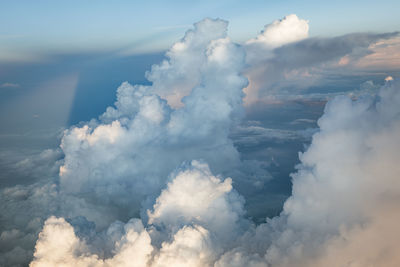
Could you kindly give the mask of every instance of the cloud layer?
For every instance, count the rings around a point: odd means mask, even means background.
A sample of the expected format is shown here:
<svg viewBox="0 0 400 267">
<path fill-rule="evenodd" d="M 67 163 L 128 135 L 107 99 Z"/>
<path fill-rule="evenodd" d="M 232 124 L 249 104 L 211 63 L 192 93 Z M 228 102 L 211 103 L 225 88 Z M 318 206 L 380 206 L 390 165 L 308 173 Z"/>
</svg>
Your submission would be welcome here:
<svg viewBox="0 0 400 267">
<path fill-rule="evenodd" d="M 293 195 L 286 201 L 281 215 L 256 226 L 246 219 L 243 207 L 244 200 L 232 187 L 232 179 L 213 176 L 206 163 L 195 161 L 172 174 L 172 180 L 161 193 L 148 213 L 146 226 L 138 219 L 133 219 L 126 224 L 114 223 L 103 233 L 108 240 L 113 240 L 114 247 L 112 257 L 103 259 L 97 254 L 93 254 L 85 241 L 88 237 L 78 237 L 71 225 L 62 218 L 51 217 L 47 220 L 36 244 L 35 258 L 31 266 L 105 266 L 124 266 L 129 263 L 138 266 L 340 266 L 397 266 L 400 259 L 397 252 L 400 248 L 400 233 L 396 223 L 400 218 L 400 185 L 398 180 L 400 151 L 400 83 L 389 81 L 379 92 L 377 96 L 365 96 L 355 100 L 345 97 L 338 97 L 328 103 L 323 116 L 319 121 L 320 131 L 315 134 L 308 150 L 300 156 L 301 163 L 293 177 Z"/>
<path fill-rule="evenodd" d="M 342 36 L 326 38 L 317 37 L 302 39 L 276 47 L 272 47 L 250 44 L 246 44 L 247 59 L 249 66 L 244 73 L 250 82 L 245 90 L 246 96 L 244 100 L 246 105 L 251 105 L 256 102 L 268 102 L 282 95 L 286 97 L 308 93 L 304 92 L 311 87 L 333 85 L 337 87 L 341 85 L 336 81 L 338 77 L 344 79 L 348 75 L 360 75 L 360 72 L 375 70 L 370 66 L 374 63 L 368 59 L 374 57 L 380 58 L 384 56 L 388 57 L 394 53 L 391 46 L 380 51 L 374 48 L 376 43 L 392 43 L 398 33 L 375 34 L 371 33 L 355 33 Z M 380 66 L 374 71 L 381 71 L 394 68 L 388 63 L 387 68 Z M 369 67 L 366 62 L 371 62 Z M 299 20 L 297 24 L 303 24 Z"/>
<path fill-rule="evenodd" d="M 278 94 L 296 93 L 340 69 L 346 71 L 359 60 L 371 54 L 371 44 L 391 38 L 396 34 L 354 34 L 332 38 L 308 38 L 308 21 L 291 15 L 266 26 L 259 36 L 241 45 L 232 42 L 227 35 L 228 22 L 218 19 L 205 19 L 197 23 L 166 54 L 165 60 L 145 74 L 151 85 L 134 85 L 124 82 L 117 90 L 117 101 L 98 118 L 73 126 L 63 133 L 60 150 L 45 150 L 40 156 L 22 160 L 17 164 L 22 172 L 30 172 L 36 183 L 2 189 L 0 206 L 11 215 L 0 217 L 6 229 L 0 233 L 0 265 L 16 265 L 26 263 L 34 256 L 30 266 L 338 266 L 395 266 L 399 259 L 397 255 L 399 235 L 394 222 L 400 218 L 398 203 L 400 188 L 397 180 L 399 171 L 400 102 L 399 83 L 394 79 L 388 79 L 382 88 L 369 80 L 350 97 L 340 96 L 328 102 L 317 129 L 298 129 L 295 123 L 314 124 L 314 120 L 300 119 L 292 122 L 291 130 L 275 129 L 252 122 L 242 122 L 246 112 L 243 101 L 247 106 L 273 98 Z M 272 176 L 267 170 L 270 159 L 248 160 L 239 152 L 238 147 L 262 146 L 269 142 L 279 144 L 290 141 L 310 142 L 312 136 L 311 144 L 300 157 L 300 163 L 293 177 L 293 190 L 280 215 L 256 225 L 246 210 L 256 207 L 260 198 L 250 199 L 264 190 Z"/>
</svg>

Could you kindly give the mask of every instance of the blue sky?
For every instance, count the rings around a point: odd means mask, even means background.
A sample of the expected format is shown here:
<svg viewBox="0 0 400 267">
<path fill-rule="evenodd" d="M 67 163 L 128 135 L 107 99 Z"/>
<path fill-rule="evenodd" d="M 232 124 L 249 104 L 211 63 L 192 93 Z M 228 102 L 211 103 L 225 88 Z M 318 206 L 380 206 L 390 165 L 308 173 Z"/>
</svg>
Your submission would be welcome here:
<svg viewBox="0 0 400 267">
<path fill-rule="evenodd" d="M 43 0 L 35 1 L 25 0 L 17 1 L 1 0 L 0 5 L 0 53 L 12 59 L 14 54 L 21 60 L 38 57 L 47 53 L 67 53 L 105 51 L 121 49 L 129 53 L 154 52 L 166 49 L 194 23 L 205 17 L 219 17 L 230 21 L 230 37 L 239 42 L 254 37 L 265 25 L 276 19 L 292 13 L 310 21 L 310 36 L 330 36 L 362 31 L 385 32 L 400 30 L 400 23 L 396 14 L 400 8 L 400 2 L 391 0 L 377 1 L 295 1 L 291 0 L 279 1 L 263 1 L 259 0 L 249 1 L 184 1 L 180 0 L 166 1 L 155 0 L 149 1 L 111 1 L 107 0 L 55 1 Z"/>
</svg>

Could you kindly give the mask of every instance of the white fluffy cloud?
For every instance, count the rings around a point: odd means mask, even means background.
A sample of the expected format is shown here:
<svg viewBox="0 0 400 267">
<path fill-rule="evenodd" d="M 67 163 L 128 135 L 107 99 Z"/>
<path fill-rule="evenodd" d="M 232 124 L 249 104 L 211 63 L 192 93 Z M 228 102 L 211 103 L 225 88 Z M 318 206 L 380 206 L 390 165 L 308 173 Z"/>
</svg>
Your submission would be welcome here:
<svg viewBox="0 0 400 267">
<path fill-rule="evenodd" d="M 297 173 L 293 175 L 293 195 L 286 201 L 282 214 L 259 226 L 253 239 L 256 243 L 264 235 L 263 262 L 270 266 L 397 266 L 400 261 L 398 254 L 400 232 L 395 225 L 400 217 L 400 207 L 398 203 L 400 195 L 399 177 L 400 111 L 400 84 L 389 82 L 381 89 L 376 97 L 364 96 L 355 101 L 347 97 L 338 97 L 328 103 L 323 116 L 319 121 L 320 131 L 314 135 L 311 145 L 307 151 L 300 156 L 301 163 L 298 167 Z M 256 263 L 261 260 L 256 254 L 248 254 L 248 248 L 244 247 L 228 253 L 220 259 L 222 263 L 247 261 L 253 258 L 257 259 Z M 260 254 L 260 247 L 253 251 Z"/>
<path fill-rule="evenodd" d="M 228 21 L 205 19 L 193 25 L 195 29 L 187 31 L 184 38 L 180 41 L 174 44 L 170 50 L 166 54 L 167 59 L 160 64 L 152 66 L 151 71 L 146 73 L 146 78 L 153 83 L 151 90 L 162 97 L 167 99 L 169 104 L 174 107 L 180 107 L 183 105 L 181 101 L 182 97 L 189 95 L 192 89 L 200 84 L 204 76 L 204 72 L 207 67 L 207 59 L 206 54 L 212 41 L 227 37 L 227 31 Z M 221 57 L 223 52 L 221 49 L 219 52 Z"/>
<path fill-rule="evenodd" d="M 263 45 L 269 48 L 273 48 L 281 46 L 289 43 L 298 41 L 304 39 L 308 37 L 309 28 L 308 21 L 303 19 L 298 18 L 296 14 L 291 14 L 287 16 L 280 20 L 276 20 L 270 24 L 266 25 L 263 31 L 255 38 L 248 41 L 247 40 L 247 44 L 258 44 Z"/>
<path fill-rule="evenodd" d="M 118 207 L 123 207 L 128 211 L 127 217 L 137 215 L 142 201 L 153 197 L 165 185 L 168 174 L 183 162 L 195 159 L 202 159 L 208 162 L 213 171 L 226 174 L 232 170 L 240 168 L 239 154 L 228 137 L 230 128 L 241 119 L 243 114 L 242 101 L 242 90 L 247 84 L 247 79 L 241 75 L 244 65 L 245 56 L 243 48 L 231 42 L 226 36 L 226 21 L 206 19 L 194 25 L 194 29 L 187 32 L 184 38 L 173 46 L 167 54 L 169 59 L 154 67 L 146 76 L 153 82 L 152 86 L 131 85 L 125 82 L 118 88 L 115 108 L 110 106 L 101 117 L 101 122 L 93 121 L 80 127 L 74 127 L 65 132 L 61 146 L 65 155 L 64 164 L 60 169 L 61 191 L 79 196 L 88 195 L 87 200 L 102 204 L 114 203 Z M 164 95 L 175 94 L 168 89 L 175 89 L 188 95 L 182 99 L 183 107 L 174 110 L 165 100 L 154 92 Z"/>
<path fill-rule="evenodd" d="M 125 231 L 114 242 L 115 248 L 111 257 L 104 259 L 90 251 L 84 240 L 77 237 L 70 224 L 61 218 L 48 219 L 36 245 L 35 259 L 30 266 L 62 265 L 66 260 L 68 266 L 77 265 L 124 266 L 125 261 L 145 266 L 340 266 L 397 266 L 399 261 L 400 235 L 396 222 L 400 219 L 400 207 L 398 203 L 400 196 L 399 171 L 400 145 L 400 83 L 389 81 L 379 92 L 377 96 L 363 96 L 356 100 L 345 97 L 338 97 L 328 103 L 323 116 L 319 121 L 320 131 L 313 136 L 312 144 L 300 157 L 301 163 L 293 177 L 293 192 L 280 215 L 256 227 L 244 218 L 243 199 L 232 188 L 231 180 L 213 176 L 206 164 L 196 161 L 173 174 L 170 182 L 157 199 L 152 209 L 148 211 L 148 222 L 145 228 L 138 219 L 133 219 L 124 227 Z M 57 252 L 52 252 L 57 247 Z"/>
<path fill-rule="evenodd" d="M 35 259 L 30 266 L 151 266 L 210 266 L 225 249 L 231 248 L 238 236 L 243 231 L 239 229 L 248 222 L 242 218 L 244 213 L 243 204 L 243 199 L 233 190 L 230 177 L 224 180 L 212 175 L 208 166 L 204 163 L 194 161 L 187 168 L 179 172 L 158 197 L 152 211 L 148 211 L 149 217 L 149 224 L 146 230 L 139 219 L 133 219 L 121 228 L 119 224 L 110 226 L 105 233 L 109 242 L 113 242 L 112 257 L 105 259 L 90 251 L 90 245 L 76 235 L 72 226 L 63 218 L 50 217 L 46 222 L 37 242 L 34 255 Z"/>
<path fill-rule="evenodd" d="M 43 230 L 39 235 L 34 254 L 35 260 L 29 265 L 33 267 L 52 266 L 128 266 L 143 267 L 147 266 L 153 248 L 150 243 L 150 238 L 147 232 L 145 231 L 141 222 L 133 219 L 124 226 L 124 234 L 122 238 L 115 243 L 115 254 L 112 258 L 104 260 L 100 259 L 98 255 L 90 254 L 87 246 L 85 242 L 77 237 L 72 226 L 62 218 L 50 217 L 45 223 Z"/>
</svg>

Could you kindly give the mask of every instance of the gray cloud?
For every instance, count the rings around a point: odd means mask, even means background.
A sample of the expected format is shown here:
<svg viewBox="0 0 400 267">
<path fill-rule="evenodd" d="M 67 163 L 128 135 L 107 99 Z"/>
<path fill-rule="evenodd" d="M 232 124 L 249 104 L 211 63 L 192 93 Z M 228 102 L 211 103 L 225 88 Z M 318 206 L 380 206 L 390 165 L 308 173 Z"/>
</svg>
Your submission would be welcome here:
<svg viewBox="0 0 400 267">
<path fill-rule="evenodd" d="M 247 104 L 266 99 L 274 98 L 274 95 L 284 95 L 289 96 L 293 94 L 299 94 L 303 93 L 304 89 L 314 86 L 321 86 L 332 83 L 333 77 L 340 75 L 343 80 L 348 73 L 356 73 L 363 68 L 355 64 L 361 59 L 373 52 L 370 46 L 382 40 L 387 40 L 397 37 L 398 33 L 394 33 L 373 34 L 371 33 L 355 33 L 337 37 L 325 38 L 308 38 L 297 42 L 293 42 L 273 49 L 266 48 L 258 46 L 247 46 L 246 50 L 251 56 L 248 60 L 249 67 L 246 71 L 246 75 L 249 79 L 250 83 L 249 87 L 245 89 L 247 95 L 245 100 Z M 321 90 L 322 94 L 327 93 Z M 253 54 L 257 56 L 252 57 Z"/>
<path fill-rule="evenodd" d="M 306 67 L 340 58 L 348 54 L 349 54 L 353 57 L 359 58 L 369 53 L 370 53 L 369 46 L 379 40 L 389 39 L 398 35 L 398 33 L 370 34 L 371 33 L 355 33 L 331 38 L 309 38 L 301 41 L 276 48 L 273 52 L 274 56 L 270 61 L 271 63 L 288 68 L 293 68 Z"/>
</svg>

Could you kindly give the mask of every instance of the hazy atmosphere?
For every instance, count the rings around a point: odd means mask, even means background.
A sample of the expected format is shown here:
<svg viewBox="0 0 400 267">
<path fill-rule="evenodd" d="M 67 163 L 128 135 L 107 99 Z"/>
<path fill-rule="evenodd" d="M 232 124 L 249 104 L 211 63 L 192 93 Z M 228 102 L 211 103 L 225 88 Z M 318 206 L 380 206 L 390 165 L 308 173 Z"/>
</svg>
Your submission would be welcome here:
<svg viewBox="0 0 400 267">
<path fill-rule="evenodd" d="M 170 266 L 331 267 L 400 266 L 400 94 L 400 22 L 397 18 L 400 5 L 398 1 L 339 1 L 328 3 L 317 1 L 146 1 L 10 1 L 0 1 L 0 266 L 50 267 L 55 266 L 122 266 L 165 267 Z"/>
</svg>

